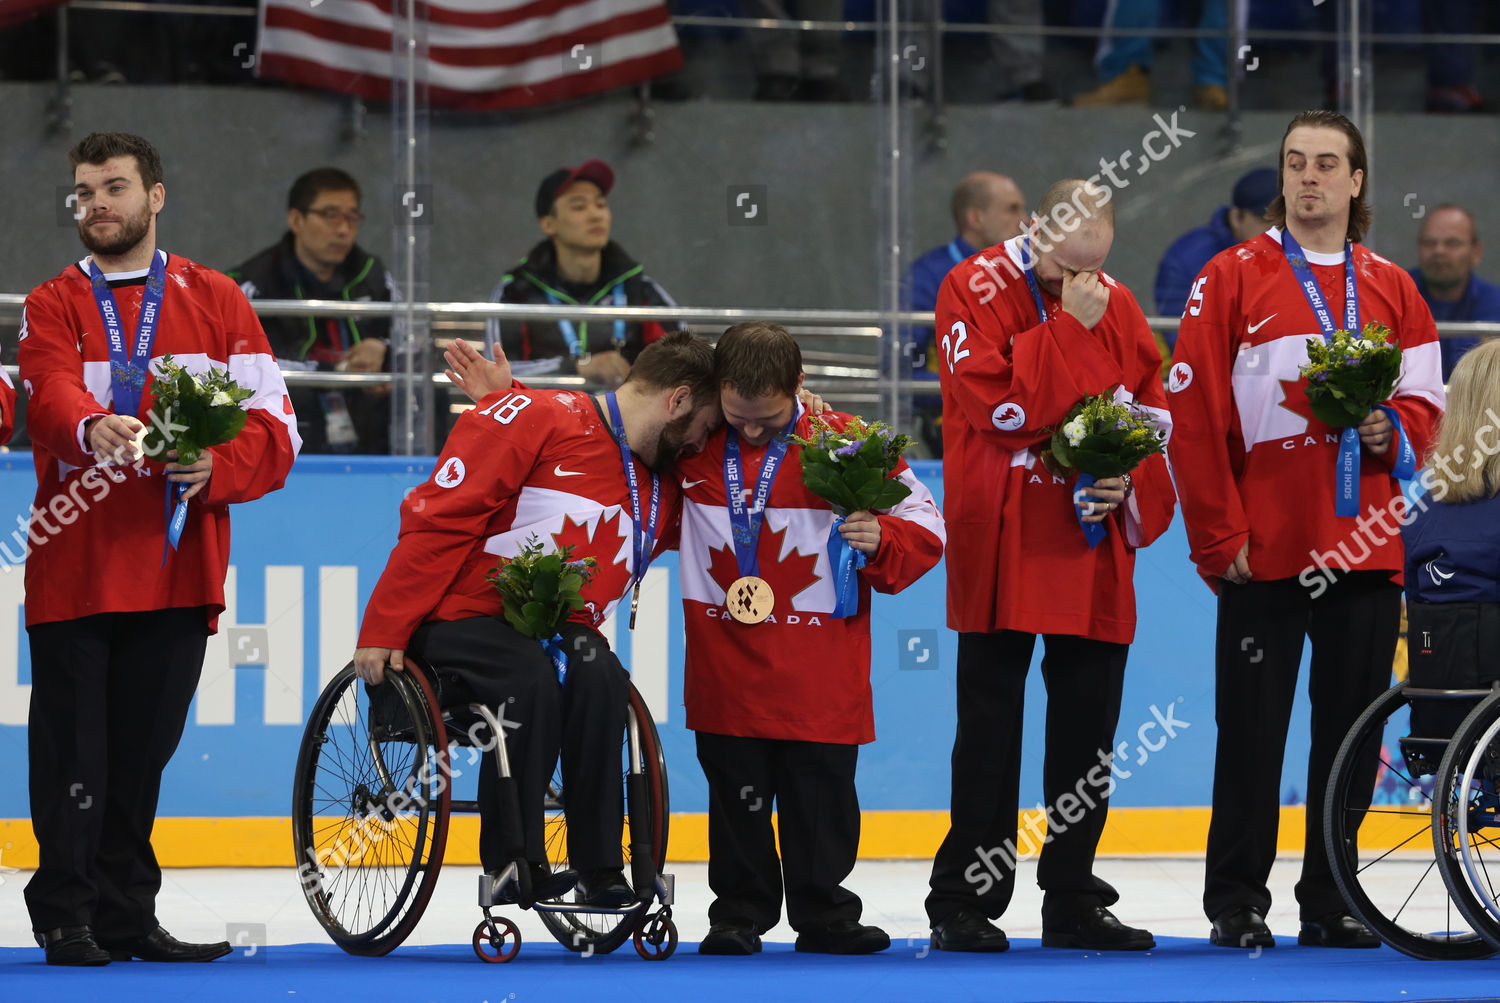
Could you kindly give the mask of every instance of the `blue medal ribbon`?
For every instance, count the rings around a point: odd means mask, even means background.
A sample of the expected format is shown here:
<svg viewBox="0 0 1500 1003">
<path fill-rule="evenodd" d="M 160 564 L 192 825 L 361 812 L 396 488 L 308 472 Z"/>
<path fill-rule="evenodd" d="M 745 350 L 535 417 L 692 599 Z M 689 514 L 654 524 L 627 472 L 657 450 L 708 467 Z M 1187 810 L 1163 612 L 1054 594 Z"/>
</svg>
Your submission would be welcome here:
<svg viewBox="0 0 1500 1003">
<path fill-rule="evenodd" d="M 1048 318 L 1044 303 L 1039 286 L 1034 274 L 1035 261 L 1032 259 L 1029 247 L 1029 234 L 1023 238 L 1021 264 L 1030 291 L 1037 309 L 1039 323 L 1046 323 Z"/>
<path fill-rule="evenodd" d="M 768 443 L 751 501 L 748 507 L 742 489 L 741 452 L 739 440 L 733 427 L 728 428 L 724 450 L 724 481 L 731 522 L 732 540 L 740 576 L 758 576 L 758 543 L 770 490 L 776 474 L 790 447 L 790 436 L 799 417 L 801 407 L 794 407 L 793 414 L 787 426 Z"/>
<path fill-rule="evenodd" d="M 118 306 L 108 281 L 94 260 L 90 257 L 89 270 L 92 289 L 104 326 L 109 350 L 113 413 L 134 417 L 138 417 L 165 288 L 165 255 L 159 251 L 154 253 L 143 292 L 135 339 L 132 345 L 127 346 L 121 324 Z M 169 551 L 177 548 L 187 518 L 187 502 L 181 498 L 188 486 L 167 481 L 165 495 L 166 540 L 161 564 L 165 565 Z"/>
<path fill-rule="evenodd" d="M 959 238 L 956 238 L 947 245 L 948 253 L 954 265 L 960 264 L 965 260 L 965 256 L 959 246 Z"/>
<path fill-rule="evenodd" d="M 638 478 L 615 393 L 611 392 L 605 395 L 613 431 L 619 447 L 630 494 L 632 514 L 632 541 L 634 562 L 630 587 L 637 592 L 652 559 L 656 537 L 660 495 L 660 478 L 654 471 L 651 476 L 651 492 L 648 516 L 643 530 L 642 523 L 642 509 Z"/>
<path fill-rule="evenodd" d="M 583 332 L 582 339 L 570 320 L 561 319 L 557 323 L 568 350 L 570 356 L 576 359 L 587 353 L 587 323 L 583 323 Z M 612 348 L 619 351 L 625 344 L 625 321 L 617 318 L 613 323 Z M 621 307 L 626 305 L 626 296 L 622 282 L 614 285 L 611 301 L 614 306 Z M 559 305 L 561 301 L 549 290 L 544 292 L 550 305 Z"/>
<path fill-rule="evenodd" d="M 1361 446 L 1357 427 L 1351 426 L 1343 429 L 1340 435 L 1335 471 L 1335 514 L 1340 517 L 1356 517 L 1359 513 L 1359 481 L 1361 470 Z M 1332 314 L 1300 246 L 1288 230 L 1282 232 L 1283 252 L 1305 297 L 1317 320 L 1325 342 L 1331 341 L 1336 329 Z M 1344 255 L 1345 282 L 1344 329 L 1357 338 L 1363 334 L 1358 301 L 1356 272 L 1351 242 L 1346 240 Z M 1396 457 L 1393 473 L 1398 479 L 1410 479 L 1415 473 L 1415 453 L 1394 408 L 1382 406 L 1394 426 Z"/>
</svg>

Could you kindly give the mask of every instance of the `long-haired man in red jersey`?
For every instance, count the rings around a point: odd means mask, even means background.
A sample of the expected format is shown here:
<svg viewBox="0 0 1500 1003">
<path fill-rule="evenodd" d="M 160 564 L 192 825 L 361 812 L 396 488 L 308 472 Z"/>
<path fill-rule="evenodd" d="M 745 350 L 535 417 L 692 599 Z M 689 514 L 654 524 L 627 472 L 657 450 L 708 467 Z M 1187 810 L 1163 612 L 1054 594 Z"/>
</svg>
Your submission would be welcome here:
<svg viewBox="0 0 1500 1003">
<path fill-rule="evenodd" d="M 1275 945 L 1265 917 L 1272 900 L 1266 883 L 1276 854 L 1282 760 L 1305 637 L 1312 643 L 1309 689 L 1312 716 L 1303 868 L 1295 890 L 1301 923 L 1298 944 L 1331 947 L 1376 947 L 1379 940 L 1350 914 L 1331 874 L 1322 822 L 1325 787 L 1340 741 L 1359 714 L 1388 683 L 1399 623 L 1403 549 L 1391 506 L 1402 493 L 1398 477 L 1414 475 L 1445 403 L 1434 320 L 1409 273 L 1360 244 L 1369 226 L 1369 166 L 1359 129 L 1337 112 L 1306 111 L 1291 120 L 1280 147 L 1278 196 L 1266 211 L 1273 228 L 1212 258 L 1191 286 L 1168 382 L 1177 429 L 1170 446 L 1193 562 L 1218 599 L 1216 654 L 1217 749 L 1203 901 L 1215 945 L 1255 948 Z M 1401 375 L 1392 395 L 1351 430 L 1332 428 L 1311 414 L 1299 366 L 1308 361 L 1308 341 L 1372 323 L 1390 328 L 1403 352 Z M 1373 789 L 1375 761 L 1372 754 L 1365 792 Z"/>
</svg>

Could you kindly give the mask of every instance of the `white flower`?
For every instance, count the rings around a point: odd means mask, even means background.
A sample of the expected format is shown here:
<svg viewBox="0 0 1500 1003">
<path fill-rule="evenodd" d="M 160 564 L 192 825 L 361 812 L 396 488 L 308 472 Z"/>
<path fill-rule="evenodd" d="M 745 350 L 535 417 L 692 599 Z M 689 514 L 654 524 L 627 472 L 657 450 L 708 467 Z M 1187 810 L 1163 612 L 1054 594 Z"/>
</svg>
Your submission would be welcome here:
<svg viewBox="0 0 1500 1003">
<path fill-rule="evenodd" d="M 217 391 L 214 395 L 210 402 L 211 406 L 229 405 L 234 403 L 229 394 L 223 391 Z"/>
<path fill-rule="evenodd" d="M 1368 351 L 1372 350 L 1376 347 L 1374 342 L 1368 339 L 1361 339 L 1358 344 L 1360 348 Z"/>
<path fill-rule="evenodd" d="M 1070 445 L 1076 447 L 1082 442 L 1087 433 L 1083 423 L 1078 417 L 1064 424 L 1062 430 Z"/>
</svg>

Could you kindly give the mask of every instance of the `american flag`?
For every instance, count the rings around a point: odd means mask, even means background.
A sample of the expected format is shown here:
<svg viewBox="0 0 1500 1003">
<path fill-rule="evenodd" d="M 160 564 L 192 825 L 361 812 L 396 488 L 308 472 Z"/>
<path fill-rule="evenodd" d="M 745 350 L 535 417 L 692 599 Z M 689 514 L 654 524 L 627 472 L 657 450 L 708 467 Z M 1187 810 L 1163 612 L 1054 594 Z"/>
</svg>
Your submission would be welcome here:
<svg viewBox="0 0 1500 1003">
<path fill-rule="evenodd" d="M 416 3 L 417 15 L 425 21 L 428 51 L 422 68 L 431 106 L 476 111 L 541 105 L 635 84 L 680 68 L 683 60 L 664 0 L 443 0 Z M 391 48 L 395 19 L 405 16 L 408 0 L 260 0 L 258 75 L 380 100 L 389 100 L 396 67 Z"/>
</svg>

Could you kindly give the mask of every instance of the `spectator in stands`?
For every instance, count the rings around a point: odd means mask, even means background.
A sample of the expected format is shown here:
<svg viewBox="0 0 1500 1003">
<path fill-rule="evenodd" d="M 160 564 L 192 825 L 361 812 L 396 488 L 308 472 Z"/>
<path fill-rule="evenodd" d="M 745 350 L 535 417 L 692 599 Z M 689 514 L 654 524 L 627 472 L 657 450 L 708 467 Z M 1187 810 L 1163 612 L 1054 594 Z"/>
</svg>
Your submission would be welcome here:
<svg viewBox="0 0 1500 1003">
<path fill-rule="evenodd" d="M 1188 231 L 1171 244 L 1159 264 L 1155 284 L 1156 311 L 1163 316 L 1181 316 L 1194 280 L 1212 257 L 1224 250 L 1264 233 L 1270 224 L 1264 218 L 1267 207 L 1277 194 L 1276 170 L 1272 168 L 1259 168 L 1242 175 L 1233 188 L 1230 206 L 1221 206 L 1207 224 Z M 1169 351 L 1175 345 L 1176 331 L 1163 333 Z"/>
<path fill-rule="evenodd" d="M 1410 271 L 1436 322 L 1500 321 L 1500 288 L 1478 277 L 1473 271 L 1482 260 L 1482 249 L 1475 220 L 1467 210 L 1453 204 L 1442 204 L 1427 213 L 1419 237 L 1419 267 Z M 1486 339 L 1475 337 L 1444 338 L 1440 341 L 1443 379 L 1447 382 L 1460 356 Z"/>
<path fill-rule="evenodd" d="M 1024 194 L 1011 178 L 997 173 L 982 171 L 967 174 L 953 191 L 951 210 L 957 234 L 952 240 L 923 254 L 913 262 L 908 279 L 908 301 L 904 309 L 927 312 L 934 311 L 940 284 L 952 268 L 974 254 L 1020 233 L 1027 218 Z M 938 381 L 938 363 L 933 328 L 907 328 L 906 357 L 910 364 L 909 375 L 915 379 Z M 917 398 L 915 410 L 923 439 L 934 457 L 943 457 L 941 424 L 942 410 L 940 397 Z"/>
<path fill-rule="evenodd" d="M 1106 34 L 1101 37 L 1094 61 L 1102 83 L 1094 89 L 1074 96 L 1071 100 L 1075 106 L 1092 106 L 1147 103 L 1151 97 L 1150 76 L 1153 59 L 1154 39 L 1146 35 L 1115 38 L 1110 28 L 1156 29 L 1161 20 L 1161 0 L 1116 0 L 1109 5 L 1104 26 Z M 1194 102 L 1201 110 L 1220 111 L 1227 109 L 1227 48 L 1224 35 L 1227 23 L 1227 0 L 1202 0 L 1197 28 L 1219 34 L 1196 39 L 1192 73 L 1194 84 Z"/>
<path fill-rule="evenodd" d="M 836 31 L 809 31 L 779 29 L 752 29 L 747 34 L 758 83 L 753 98 L 758 101 L 849 101 L 851 96 L 839 78 L 841 33 Z M 799 19 L 817 21 L 842 21 L 844 17 L 844 0 L 795 0 L 795 14 Z M 784 20 L 791 18 L 787 0 L 740 0 L 741 12 L 745 17 Z"/>
<path fill-rule="evenodd" d="M 335 167 L 321 167 L 299 176 L 289 191 L 286 219 L 288 230 L 278 242 L 228 272 L 250 299 L 317 299 L 388 302 L 399 298 L 393 281 L 379 259 L 355 243 L 361 221 L 359 185 L 349 174 Z M 380 372 L 387 369 L 390 320 L 386 317 L 266 317 L 262 323 L 279 364 L 286 369 Z M 389 386 L 344 391 L 313 388 L 293 388 L 290 392 L 306 453 L 389 453 Z"/>
<path fill-rule="evenodd" d="M 491 295 L 491 302 L 538 305 L 563 303 L 592 306 L 674 306 L 668 294 L 611 237 L 611 211 L 607 197 L 614 183 L 614 171 L 601 160 L 591 159 L 576 167 L 563 167 L 545 176 L 538 189 L 534 207 L 545 239 L 534 246 L 500 281 Z M 492 318 L 486 326 L 486 347 L 492 355 L 498 341 L 517 376 L 576 373 L 592 383 L 614 388 L 622 383 L 643 347 L 681 325 L 650 322 L 501 321 Z"/>
</svg>

